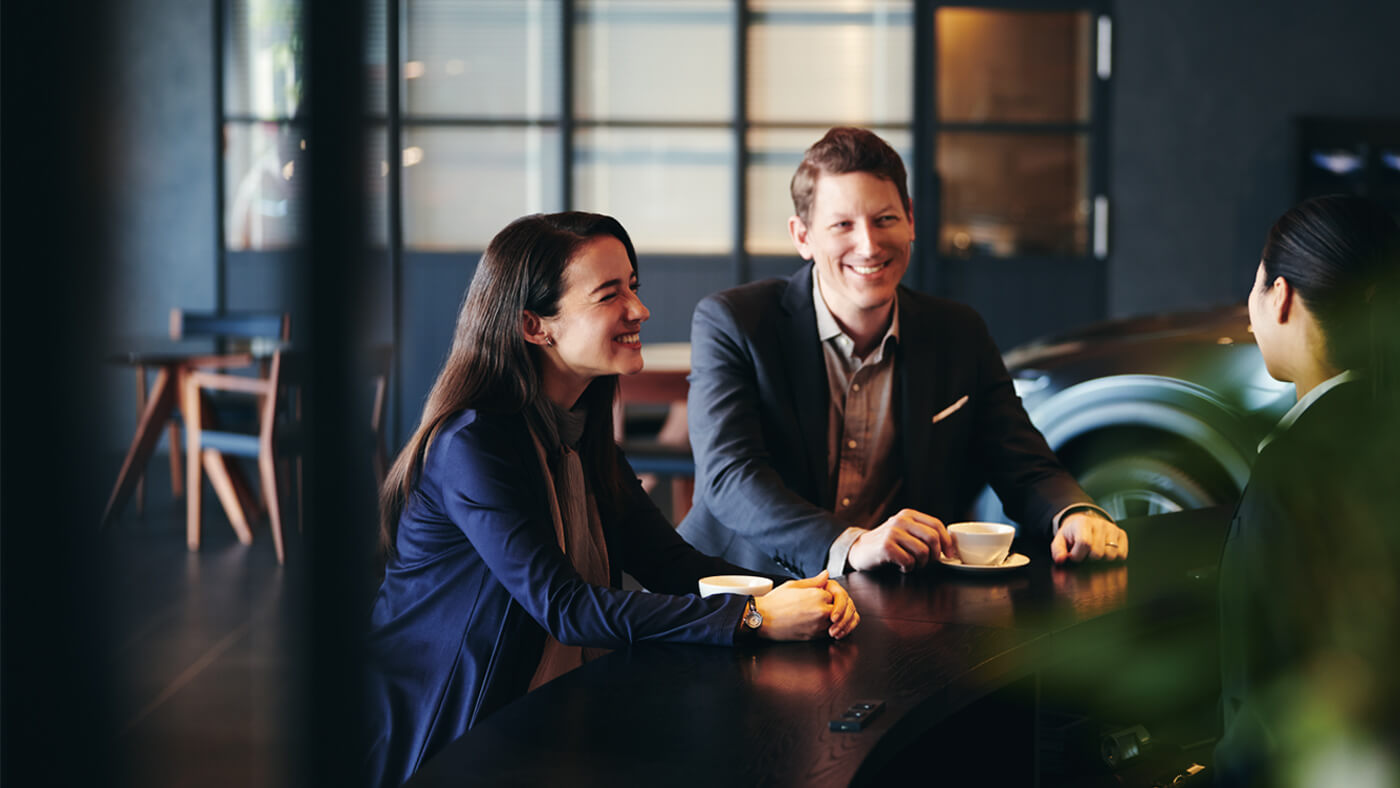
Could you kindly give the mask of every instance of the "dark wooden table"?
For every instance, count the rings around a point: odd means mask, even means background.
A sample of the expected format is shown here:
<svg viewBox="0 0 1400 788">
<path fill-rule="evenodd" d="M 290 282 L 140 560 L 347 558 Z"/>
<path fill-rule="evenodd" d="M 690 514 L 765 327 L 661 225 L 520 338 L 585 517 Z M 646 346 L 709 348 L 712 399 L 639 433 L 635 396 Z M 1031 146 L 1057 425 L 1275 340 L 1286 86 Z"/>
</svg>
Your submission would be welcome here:
<svg viewBox="0 0 1400 788">
<path fill-rule="evenodd" d="M 178 496 L 182 489 L 182 475 L 178 466 L 180 447 L 172 420 L 177 409 L 182 409 L 180 398 L 181 382 L 185 374 L 192 369 L 216 367 L 246 367 L 255 360 L 250 352 L 219 352 L 215 350 L 214 338 L 204 340 L 184 341 L 147 341 L 141 350 L 111 354 L 109 361 L 134 367 L 137 371 L 138 406 L 141 411 L 135 431 L 102 516 L 104 526 L 115 519 L 137 487 L 163 430 L 170 425 L 173 492 Z M 147 369 L 155 369 L 155 377 L 148 393 L 145 378 Z M 237 475 L 236 470 L 229 470 L 229 475 Z"/>
<path fill-rule="evenodd" d="M 1160 654 L 1132 647 L 1144 636 L 1181 620 L 1194 627 L 1214 606 L 1214 574 L 1229 511 L 1207 510 L 1128 521 L 1132 555 L 1125 564 L 1054 567 L 1046 555 L 1035 553 L 1031 565 L 1014 572 L 973 576 L 938 567 L 917 574 L 855 573 L 843 579 L 862 613 L 862 625 L 845 641 L 737 647 L 634 646 L 597 660 L 511 703 L 425 764 L 409 785 L 851 785 L 995 774 L 997 784 L 1034 784 L 1040 777 L 1036 725 L 1041 697 L 1064 675 L 1110 676 L 1163 670 Z M 832 733 L 827 722 L 861 699 L 883 699 L 886 709 L 861 733 Z M 1154 693 L 1180 693 L 1171 681 L 1199 683 L 1202 676 L 1153 676 Z"/>
</svg>

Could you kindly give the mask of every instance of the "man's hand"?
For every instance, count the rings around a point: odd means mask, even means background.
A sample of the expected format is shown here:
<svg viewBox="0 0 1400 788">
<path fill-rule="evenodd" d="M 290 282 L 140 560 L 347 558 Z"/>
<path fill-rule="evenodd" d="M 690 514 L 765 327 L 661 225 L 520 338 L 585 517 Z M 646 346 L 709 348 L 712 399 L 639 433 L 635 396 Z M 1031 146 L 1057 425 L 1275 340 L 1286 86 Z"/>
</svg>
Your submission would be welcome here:
<svg viewBox="0 0 1400 788">
<path fill-rule="evenodd" d="M 1101 560 L 1116 560 L 1126 558 L 1128 554 L 1128 538 L 1126 532 L 1095 510 L 1080 510 L 1068 514 L 1062 519 L 1060 528 L 1050 545 L 1051 556 L 1057 565 L 1066 561 Z"/>
<path fill-rule="evenodd" d="M 936 560 L 940 552 L 950 557 L 956 557 L 956 549 L 945 526 L 938 518 L 910 509 L 903 509 L 876 528 L 861 535 L 852 545 L 846 561 L 852 569 L 861 571 L 892 563 L 904 573 L 925 566 L 931 559 Z"/>
</svg>

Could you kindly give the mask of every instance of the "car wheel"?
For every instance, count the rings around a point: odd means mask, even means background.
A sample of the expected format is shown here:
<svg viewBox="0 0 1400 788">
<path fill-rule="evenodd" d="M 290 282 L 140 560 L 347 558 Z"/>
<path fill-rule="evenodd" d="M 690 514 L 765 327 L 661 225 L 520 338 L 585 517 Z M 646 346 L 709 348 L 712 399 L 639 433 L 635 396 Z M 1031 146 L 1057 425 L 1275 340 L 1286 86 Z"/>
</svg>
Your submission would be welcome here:
<svg viewBox="0 0 1400 788">
<path fill-rule="evenodd" d="M 1114 519 L 1159 514 L 1208 507 L 1221 503 L 1206 485 L 1176 464 L 1160 457 L 1129 454 L 1105 460 L 1078 475 L 1081 485 Z"/>
</svg>

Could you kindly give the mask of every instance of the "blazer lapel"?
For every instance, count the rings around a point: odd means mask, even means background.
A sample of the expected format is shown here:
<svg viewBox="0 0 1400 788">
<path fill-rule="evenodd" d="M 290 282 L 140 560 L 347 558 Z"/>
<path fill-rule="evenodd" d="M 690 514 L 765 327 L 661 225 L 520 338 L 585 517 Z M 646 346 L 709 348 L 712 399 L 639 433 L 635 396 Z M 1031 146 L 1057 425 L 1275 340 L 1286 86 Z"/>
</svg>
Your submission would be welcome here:
<svg viewBox="0 0 1400 788">
<path fill-rule="evenodd" d="M 900 306 L 899 381 L 899 398 L 896 425 L 900 433 L 905 472 L 906 497 L 913 508 L 921 508 L 927 495 L 908 495 L 914 490 L 927 490 L 921 480 L 933 478 L 927 463 L 932 432 L 931 407 L 935 402 L 935 375 L 945 361 L 941 343 L 949 340 L 934 335 L 932 316 L 910 304 L 906 289 L 901 287 L 898 293 Z"/>
<path fill-rule="evenodd" d="M 790 279 L 781 301 L 787 319 L 780 323 L 782 330 L 780 351 L 785 359 L 786 379 L 791 383 L 794 408 L 803 442 L 808 475 L 814 482 L 817 503 L 822 506 L 830 496 L 826 459 L 829 395 L 825 367 L 817 331 L 812 289 L 812 267 L 810 263 L 801 267 Z"/>
</svg>

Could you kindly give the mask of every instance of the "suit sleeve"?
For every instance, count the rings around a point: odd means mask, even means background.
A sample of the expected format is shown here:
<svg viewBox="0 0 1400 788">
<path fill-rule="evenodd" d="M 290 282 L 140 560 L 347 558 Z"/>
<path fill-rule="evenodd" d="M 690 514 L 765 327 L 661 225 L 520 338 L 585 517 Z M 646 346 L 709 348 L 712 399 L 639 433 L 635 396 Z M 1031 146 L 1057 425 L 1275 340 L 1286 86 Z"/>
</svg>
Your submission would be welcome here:
<svg viewBox="0 0 1400 788">
<path fill-rule="evenodd" d="M 760 418 L 761 407 L 757 365 L 752 344 L 746 338 L 728 304 L 712 296 L 699 302 L 692 323 L 692 367 L 688 400 L 689 430 L 697 468 L 697 494 L 717 520 L 757 545 L 781 565 L 796 567 L 803 576 L 815 575 L 825 567 L 830 546 L 848 526 L 788 487 L 773 465 L 773 453 L 796 451 L 796 446 L 767 446 Z M 789 381 L 789 385 L 826 385 L 824 380 L 812 381 Z M 763 361 L 779 369 L 784 360 L 772 357 Z"/>
<path fill-rule="evenodd" d="M 762 574 L 702 553 L 683 540 L 642 487 L 633 469 L 624 457 L 619 455 L 621 478 L 626 479 L 626 504 L 620 522 L 621 566 L 647 589 L 661 593 L 682 595 L 696 593 L 699 579 L 708 576 L 726 574 Z"/>
<path fill-rule="evenodd" d="M 986 472 L 988 481 L 1002 502 L 1008 515 L 1048 541 L 1053 537 L 1053 517 L 1069 505 L 1094 503 L 1059 461 L 1041 434 L 1030 421 L 997 348 L 981 319 L 974 316 L 973 337 L 975 343 L 979 408 L 974 409 L 973 448 L 976 461 Z"/>
<path fill-rule="evenodd" d="M 446 515 L 463 532 L 492 573 L 516 601 L 541 627 L 563 644 L 612 647 L 651 640 L 721 644 L 732 643 L 744 601 L 728 594 L 707 598 L 640 593 L 596 586 L 582 580 L 557 546 L 550 518 L 528 480 L 539 478 L 527 471 L 536 461 L 528 440 L 523 441 L 477 422 L 443 437 L 440 486 Z"/>
</svg>

